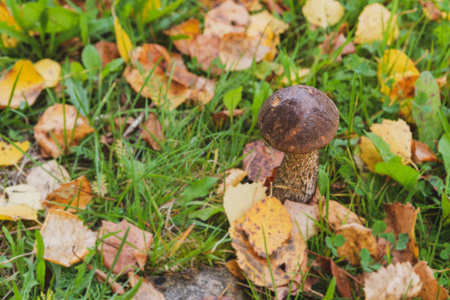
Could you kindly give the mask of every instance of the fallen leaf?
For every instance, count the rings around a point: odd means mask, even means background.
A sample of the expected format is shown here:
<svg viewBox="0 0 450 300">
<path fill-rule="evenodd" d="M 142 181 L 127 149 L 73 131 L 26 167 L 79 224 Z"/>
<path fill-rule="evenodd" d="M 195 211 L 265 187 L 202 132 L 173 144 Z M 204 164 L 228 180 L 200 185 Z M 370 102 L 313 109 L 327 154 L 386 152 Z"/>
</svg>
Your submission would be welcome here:
<svg viewBox="0 0 450 300">
<path fill-rule="evenodd" d="M 255 252 L 261 257 L 269 256 L 279 248 L 280 248 L 282 244 L 288 240 L 293 229 L 293 225 L 289 213 L 280 200 L 273 197 L 268 197 L 263 200 L 256 202 L 245 214 L 246 217 L 243 223 L 242 228 L 248 236 L 249 242 Z"/>
<path fill-rule="evenodd" d="M 63 266 L 68 267 L 81 261 L 89 252 L 88 248 L 94 247 L 96 242 L 97 233 L 89 230 L 83 225 L 83 221 L 76 216 L 68 212 L 56 209 L 50 209 L 42 227 L 41 231 L 44 247 L 44 259 Z"/>
<path fill-rule="evenodd" d="M 329 35 L 327 35 L 321 45 L 323 49 L 324 53 L 330 54 L 334 51 L 340 49 L 342 46 L 342 48 L 338 55 L 336 59 L 336 61 L 341 61 L 343 55 L 351 54 L 355 53 L 355 47 L 352 42 L 347 43 L 347 40 L 343 33 L 339 33 L 333 32 Z"/>
<path fill-rule="evenodd" d="M 102 220 L 102 225 L 100 233 L 101 241 L 102 241 L 98 246 L 98 251 L 102 254 L 104 265 L 109 269 L 111 269 L 116 258 L 116 256 L 119 256 L 112 270 L 113 273 L 122 275 L 138 267 L 143 268 L 147 259 L 147 253 L 149 252 L 153 237 L 151 233 L 144 231 L 124 220 L 123 220 L 118 224 Z M 122 244 L 123 246 L 120 253 L 118 252 Z M 125 235 L 128 232 L 125 242 L 124 239 Z"/>
<path fill-rule="evenodd" d="M 420 292 L 417 296 L 424 300 L 444 300 L 449 298 L 450 296 L 447 290 L 443 287 L 439 285 L 433 274 L 434 273 L 425 261 L 419 261 L 414 267 L 414 271 L 420 278 L 422 284 L 422 288 Z"/>
<path fill-rule="evenodd" d="M 244 33 L 228 33 L 223 36 L 220 42 L 219 49 L 219 56 L 222 63 L 225 64 L 227 70 L 235 71 L 247 69 L 251 67 L 253 61 L 258 62 L 262 60 L 271 50 L 271 48 L 261 44 L 260 39 L 250 37 Z"/>
<path fill-rule="evenodd" d="M 438 8 L 433 1 L 425 1 L 419 0 L 423 8 L 423 11 L 426 17 L 431 20 L 435 21 L 440 19 L 442 15 L 442 13 Z"/>
<path fill-rule="evenodd" d="M 154 150 L 159 151 L 161 150 L 160 145 L 164 140 L 164 137 L 161 124 L 157 118 L 155 113 L 149 113 L 147 120 L 143 123 L 141 134 L 142 139 L 154 149 Z"/>
<path fill-rule="evenodd" d="M 213 99 L 215 90 L 216 81 L 213 79 L 206 79 L 205 77 L 199 76 L 198 76 L 196 81 L 195 84 L 190 88 L 192 88 L 190 96 L 191 99 L 202 105 L 206 105 L 208 103 Z"/>
<path fill-rule="evenodd" d="M 41 194 L 41 201 L 45 200 L 48 194 L 61 186 L 61 183 L 67 182 L 70 178 L 68 171 L 62 166 L 58 165 L 58 164 L 55 160 L 51 160 L 46 162 L 39 166 L 33 167 L 30 171 L 26 179 L 27 183 L 28 184 L 35 187 Z"/>
<path fill-rule="evenodd" d="M 191 55 L 191 48 L 197 36 L 202 34 L 199 20 L 192 18 L 184 22 L 171 28 L 165 33 L 172 37 L 177 38 L 173 42 L 176 48 L 182 53 L 187 55 Z M 178 39 L 177 36 L 181 36 L 183 38 Z"/>
<path fill-rule="evenodd" d="M 99 54 L 100 58 L 101 58 L 102 66 L 103 67 L 110 62 L 115 59 L 120 57 L 120 55 L 118 47 L 115 43 L 106 41 L 99 41 L 94 45 Z"/>
<path fill-rule="evenodd" d="M 39 210 L 43 209 L 41 202 L 40 192 L 33 186 L 24 184 L 14 186 L 5 188 L 3 191 L 3 195 L 0 195 L 0 207 L 5 207 L 19 205 L 25 205 L 30 207 L 35 210 Z"/>
<path fill-rule="evenodd" d="M 241 280 L 245 280 L 246 279 L 244 274 L 237 261 L 237 259 L 235 259 L 228 261 L 226 264 L 226 268 L 237 278 Z"/>
<path fill-rule="evenodd" d="M 122 130 L 125 132 L 128 128 L 131 125 L 137 120 L 131 116 L 127 118 L 123 117 L 118 117 L 113 119 L 114 123 L 115 130 Z M 110 131 L 111 129 L 109 126 L 108 130 Z"/>
<path fill-rule="evenodd" d="M 25 154 L 22 152 L 27 152 L 30 146 L 30 145 L 29 141 L 17 142 L 13 144 L 9 144 L 5 142 L 0 141 L 0 167 L 16 165 L 22 158 Z M 18 147 L 19 149 L 16 148 Z"/>
<path fill-rule="evenodd" d="M 7 6 L 6 6 L 4 2 L 0 2 L 0 22 L 3 22 L 10 26 L 14 27 L 15 29 L 20 31 L 21 29 L 12 15 L 9 11 Z M 18 40 L 15 38 L 10 36 L 6 33 L 1 33 L 1 37 L 2 43 L 6 48 L 14 48 L 17 46 Z"/>
<path fill-rule="evenodd" d="M 372 230 L 365 227 L 359 224 L 354 223 L 343 225 L 336 229 L 335 233 L 345 236 L 345 244 L 342 246 L 337 248 L 337 252 L 339 256 L 349 261 L 352 265 L 356 266 L 360 264 L 360 253 L 363 248 L 367 249 L 372 257 L 377 257 L 378 252 L 375 238 L 372 234 Z"/>
<path fill-rule="evenodd" d="M 164 300 L 165 298 L 163 294 L 157 290 L 151 281 L 147 280 L 144 278 L 142 278 L 142 283 L 137 292 L 133 297 L 132 300 Z M 138 284 L 141 278 L 141 277 L 136 274 L 132 272 L 127 273 L 129 280 L 131 286 L 133 287 L 137 284 Z"/>
<path fill-rule="evenodd" d="M 14 206 L 1 207 L 0 214 L 0 220 L 8 220 L 15 221 L 24 219 L 25 220 L 32 220 L 37 222 L 38 221 L 37 216 L 37 211 L 30 207 L 26 205 L 12 205 Z"/>
<path fill-rule="evenodd" d="M 415 75 L 419 77 L 420 73 L 412 60 L 403 52 L 399 50 L 395 49 L 387 49 L 384 53 L 382 59 L 379 60 L 378 64 L 378 68 L 377 72 L 378 80 L 381 86 L 380 91 L 386 95 L 390 95 L 391 89 L 387 85 L 388 81 L 393 80 L 393 86 L 403 80 L 413 80 Z M 410 79 L 404 79 L 410 77 Z"/>
<path fill-rule="evenodd" d="M 247 171 L 249 180 L 254 181 L 264 181 L 266 177 L 272 176 L 271 175 L 272 170 L 280 165 L 282 160 L 284 156 L 284 153 L 271 147 L 265 145 L 265 144 L 262 140 L 259 140 L 246 144 L 243 153 L 244 157 L 242 161 L 243 169 Z M 244 155 L 249 154 L 246 156 Z"/>
<path fill-rule="evenodd" d="M 21 106 L 21 102 L 26 102 L 29 106 L 33 105 L 44 87 L 44 81 L 33 65 L 31 61 L 27 60 L 18 60 L 15 64 L 0 80 L 0 89 L 1 93 L 0 100 L 0 109 L 4 109 L 8 107 L 15 109 L 19 108 Z"/>
<path fill-rule="evenodd" d="M 61 75 L 61 66 L 56 61 L 49 59 L 43 59 L 33 64 L 35 69 L 43 79 L 45 86 L 50 88 L 55 87 L 59 84 Z"/>
<path fill-rule="evenodd" d="M 344 6 L 335 0 L 307 0 L 302 9 L 303 14 L 308 22 L 309 23 L 325 29 L 329 26 L 333 26 L 339 22 L 343 16 L 345 11 Z"/>
<path fill-rule="evenodd" d="M 227 0 L 215 8 L 211 10 L 205 14 L 205 24 L 204 35 L 215 35 L 221 37 L 226 34 L 231 33 L 244 33 L 249 21 L 249 14 L 245 7 L 239 4 L 234 3 L 232 0 Z"/>
<path fill-rule="evenodd" d="M 425 144 L 413 139 L 412 138 L 412 143 L 411 147 L 412 151 L 412 161 L 417 164 L 421 164 L 425 162 L 433 162 L 438 161 L 438 159 L 431 149 Z"/>
<path fill-rule="evenodd" d="M 305 240 L 307 240 L 311 237 L 315 235 L 317 232 L 315 221 L 317 221 L 318 215 L 317 206 L 310 205 L 302 203 L 297 202 L 293 202 L 287 199 L 284 204 L 284 205 L 289 213 L 294 226 L 293 231 L 295 233 L 300 233 Z"/>
<path fill-rule="evenodd" d="M 345 224 L 355 224 L 364 225 L 365 219 L 359 216 L 338 202 L 333 200 L 328 200 L 328 224 L 333 228 L 337 228 Z M 327 217 L 326 203 L 322 201 L 322 217 L 325 218 Z"/>
<path fill-rule="evenodd" d="M 195 57 L 201 69 L 205 71 L 209 71 L 213 74 L 219 75 L 221 73 L 221 69 L 217 65 L 211 66 L 212 62 L 219 57 L 219 48 L 221 40 L 222 39 L 215 35 L 207 35 L 203 34 L 196 37 L 192 44 L 190 48 L 190 56 L 194 58 Z"/>
<path fill-rule="evenodd" d="M 66 104 L 65 105 L 57 103 L 47 108 L 37 124 L 34 128 L 34 136 L 41 148 L 41 152 L 44 157 L 48 157 L 50 156 L 54 158 L 58 157 L 72 146 L 78 145 L 81 139 L 94 131 L 86 117 L 81 116 L 74 106 Z"/>
<path fill-rule="evenodd" d="M 366 300 L 383 300 L 406 299 L 418 296 L 422 286 L 419 276 L 414 271 L 410 263 L 406 263 L 390 264 L 389 266 L 380 268 L 377 272 L 365 273 L 365 284 L 364 289 Z"/>
<path fill-rule="evenodd" d="M 128 35 L 122 27 L 119 22 L 118 18 L 114 16 L 114 27 L 116 38 L 117 45 L 120 56 L 123 58 L 126 63 L 128 63 L 130 59 L 129 53 L 132 51 L 133 47 L 130 37 Z"/>
<path fill-rule="evenodd" d="M 381 137 L 389 146 L 390 151 L 395 155 L 401 157 L 402 163 L 405 165 L 411 163 L 411 152 L 412 134 L 410 129 L 406 122 L 400 119 L 396 121 L 384 119 L 381 124 L 373 124 L 370 128 L 373 133 Z M 375 171 L 375 166 L 377 162 L 384 162 L 378 151 L 371 141 L 367 137 L 362 137 L 360 146 L 361 150 L 361 158 L 367 165 L 369 169 L 373 172 Z"/>
<path fill-rule="evenodd" d="M 223 194 L 224 190 L 229 188 L 230 187 L 235 187 L 247 176 L 247 172 L 243 170 L 239 169 L 230 169 L 225 172 L 226 176 L 227 175 L 224 180 L 219 186 L 216 191 L 217 194 Z"/>
<path fill-rule="evenodd" d="M 43 203 L 47 208 L 63 209 L 69 212 L 77 212 L 86 208 L 93 196 L 90 184 L 85 176 L 81 176 L 75 180 L 67 183 L 62 183 L 60 187 L 54 190 L 48 195 L 46 199 Z"/>
<path fill-rule="evenodd" d="M 230 111 L 228 110 L 225 110 L 212 114 L 212 119 L 216 128 L 219 128 L 224 125 L 226 121 L 230 119 Z M 241 109 L 235 109 L 234 108 L 232 116 L 234 117 L 243 115 L 243 110 Z"/>
<path fill-rule="evenodd" d="M 224 195 L 224 200 L 223 200 L 225 212 L 227 216 L 229 223 L 232 224 L 237 220 L 242 218 L 251 207 L 257 202 L 262 200 L 266 198 L 266 190 L 267 188 L 263 186 L 263 182 L 248 184 L 250 183 L 239 184 L 235 187 L 231 186 L 227 189 Z"/>
<path fill-rule="evenodd" d="M 397 15 L 391 15 L 391 12 L 382 5 L 378 3 L 373 3 L 366 6 L 358 17 L 358 23 L 355 35 L 354 43 L 357 44 L 371 43 L 375 41 L 383 41 L 386 34 L 386 43 L 389 45 L 398 38 L 399 30 L 397 23 Z"/>
</svg>

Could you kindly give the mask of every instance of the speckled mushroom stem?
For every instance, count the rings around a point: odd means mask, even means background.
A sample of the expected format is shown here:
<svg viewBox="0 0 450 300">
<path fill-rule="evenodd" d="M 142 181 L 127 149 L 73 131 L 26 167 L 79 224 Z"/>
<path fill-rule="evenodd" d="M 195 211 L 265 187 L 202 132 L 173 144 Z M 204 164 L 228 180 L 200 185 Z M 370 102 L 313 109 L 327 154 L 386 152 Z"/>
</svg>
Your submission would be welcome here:
<svg viewBox="0 0 450 300">
<path fill-rule="evenodd" d="M 283 159 L 273 184 L 273 196 L 277 198 L 284 203 L 285 200 L 304 203 L 309 203 L 315 193 L 318 180 L 319 158 L 319 150 L 318 150 L 305 154 L 298 154 L 286 153 Z"/>
</svg>

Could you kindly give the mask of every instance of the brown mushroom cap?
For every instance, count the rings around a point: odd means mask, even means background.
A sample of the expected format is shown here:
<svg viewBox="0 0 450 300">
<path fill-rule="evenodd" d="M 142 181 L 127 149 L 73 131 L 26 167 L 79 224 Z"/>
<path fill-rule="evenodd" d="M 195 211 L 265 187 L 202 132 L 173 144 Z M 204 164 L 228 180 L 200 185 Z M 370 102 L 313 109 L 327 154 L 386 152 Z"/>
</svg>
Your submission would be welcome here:
<svg viewBox="0 0 450 300">
<path fill-rule="evenodd" d="M 336 135 L 339 123 L 339 113 L 334 103 L 322 92 L 316 88 L 304 85 L 297 85 L 275 91 L 265 102 L 260 109 L 258 117 L 258 125 L 265 140 L 273 147 L 286 153 L 295 153 L 299 154 L 310 153 L 323 147 L 329 143 Z"/>
</svg>

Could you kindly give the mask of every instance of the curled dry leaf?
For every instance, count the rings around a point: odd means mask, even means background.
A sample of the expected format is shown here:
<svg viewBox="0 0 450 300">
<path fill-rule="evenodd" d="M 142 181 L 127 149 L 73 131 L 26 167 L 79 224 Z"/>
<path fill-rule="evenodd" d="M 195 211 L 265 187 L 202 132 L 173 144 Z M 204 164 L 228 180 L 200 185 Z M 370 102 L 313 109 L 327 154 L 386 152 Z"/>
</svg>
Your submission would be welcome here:
<svg viewBox="0 0 450 300">
<path fill-rule="evenodd" d="M 344 235 L 345 239 L 345 244 L 337 249 L 337 252 L 339 256 L 344 258 L 348 261 L 353 265 L 356 266 L 360 264 L 360 253 L 363 248 L 367 249 L 372 257 L 377 257 L 378 252 L 375 238 L 372 234 L 372 230 L 365 227 L 359 224 L 354 223 L 343 225 L 336 229 L 336 234 Z"/>
<path fill-rule="evenodd" d="M 44 249 L 44 259 L 67 267 L 77 263 L 83 259 L 88 253 L 88 248 L 95 246 L 97 233 L 89 230 L 78 217 L 68 212 L 56 209 L 50 209 L 41 230 L 41 234 L 43 239 Z"/>
<path fill-rule="evenodd" d="M 164 300 L 165 298 L 163 294 L 157 290 L 151 281 L 147 280 L 144 278 L 142 278 L 142 283 L 137 292 L 133 297 L 132 300 L 149 300 L 147 299 L 156 300 Z M 129 281 L 131 286 L 133 287 L 137 284 L 138 284 L 141 278 L 141 277 L 134 273 L 135 272 L 130 272 L 126 275 L 128 275 Z"/>
<path fill-rule="evenodd" d="M 157 118 L 155 113 L 149 113 L 147 120 L 143 123 L 141 134 L 142 139 L 154 149 L 154 150 L 159 151 L 161 150 L 160 145 L 164 140 L 164 137 L 161 124 Z"/>
<path fill-rule="evenodd" d="M 99 54 L 100 58 L 101 58 L 102 66 L 103 67 L 110 62 L 115 59 L 120 57 L 120 55 L 118 47 L 115 43 L 106 41 L 100 41 L 95 44 L 95 47 Z"/>
<path fill-rule="evenodd" d="M 376 272 L 370 273 L 366 273 L 364 290 L 366 299 L 369 300 L 379 300 L 406 299 L 418 296 L 422 286 L 419 276 L 414 271 L 410 263 L 406 263 L 389 264 L 389 266 L 381 268 Z"/>
<path fill-rule="evenodd" d="M 250 208 L 245 215 L 246 217 L 242 225 L 242 229 L 244 230 L 248 237 L 249 242 L 253 249 L 259 256 L 264 258 L 271 255 L 275 251 L 289 238 L 293 229 L 293 225 L 288 212 L 279 199 L 272 197 L 268 197 L 263 200 L 256 203 Z"/>
<path fill-rule="evenodd" d="M 232 245 L 236 252 L 238 264 L 248 279 L 258 286 L 264 286 L 268 287 L 285 285 L 289 283 L 300 268 L 304 259 L 306 259 L 306 243 L 299 234 L 292 234 L 288 241 L 284 243 L 269 257 L 270 263 L 270 268 L 266 258 L 259 257 L 254 251 L 248 240 L 246 233 L 238 228 L 242 227 L 238 220 L 228 229 L 232 238 Z"/>
<path fill-rule="evenodd" d="M 0 220 L 11 220 L 15 221 L 21 219 L 32 220 L 37 221 L 37 210 L 42 209 L 40 194 L 38 190 L 34 187 L 30 185 L 21 184 L 16 186 L 8 187 L 4 189 L 3 194 L 0 194 Z"/>
<path fill-rule="evenodd" d="M 5 142 L 0 141 L 0 167 L 16 165 L 22 158 L 24 156 L 23 152 L 27 152 L 30 146 L 30 145 L 29 141 L 17 142 L 13 144 L 9 144 Z"/>
<path fill-rule="evenodd" d="M 316 234 L 317 230 L 315 222 L 318 221 L 318 217 L 319 215 L 317 206 L 310 205 L 302 203 L 286 200 L 284 205 L 289 213 L 293 224 L 293 233 L 300 233 L 305 240 L 307 240 Z"/>
<path fill-rule="evenodd" d="M 433 162 L 438 161 L 438 159 L 431 149 L 427 145 L 423 143 L 413 139 L 411 147 L 412 151 L 412 158 L 413 162 L 417 164 L 421 164 L 425 162 Z"/>
<path fill-rule="evenodd" d="M 245 280 L 246 279 L 244 274 L 237 261 L 237 259 L 235 259 L 228 261 L 226 264 L 226 268 L 237 278 L 241 280 Z"/>
<path fill-rule="evenodd" d="M 41 201 L 45 200 L 48 194 L 62 185 L 60 184 L 66 182 L 71 178 L 68 172 L 63 166 L 59 166 L 55 160 L 50 160 L 39 166 L 33 167 L 26 178 L 27 184 L 34 186 L 41 194 Z"/>
<path fill-rule="evenodd" d="M 46 87 L 55 87 L 59 84 L 61 75 L 61 66 L 56 61 L 49 59 L 42 59 L 34 64 L 34 67 L 38 73 L 39 73 L 43 80 Z"/>
<path fill-rule="evenodd" d="M 244 33 L 228 33 L 223 36 L 220 42 L 219 49 L 219 56 L 222 63 L 226 65 L 226 69 L 233 71 L 246 69 L 251 67 L 253 61 L 258 62 L 262 60 L 272 49 L 262 44 L 259 38 L 250 37 Z"/>
<path fill-rule="evenodd" d="M 357 44 L 371 43 L 375 41 L 382 41 L 385 35 L 387 36 L 386 41 L 388 45 L 397 39 L 399 32 L 399 28 L 397 22 L 397 15 L 391 15 L 390 11 L 382 5 L 378 3 L 374 3 L 366 6 L 363 10 L 358 18 L 358 23 L 355 35 L 354 43 Z"/>
<path fill-rule="evenodd" d="M 328 224 L 333 228 L 337 228 L 345 224 L 355 224 L 364 225 L 365 219 L 359 216 L 338 202 L 333 200 L 328 200 Z M 322 208 L 322 217 L 327 218 L 326 204 L 323 200 L 321 204 Z"/>
<path fill-rule="evenodd" d="M 405 165 L 411 162 L 411 152 L 412 134 L 410 129 L 406 122 L 400 119 L 395 121 L 384 119 L 381 124 L 373 124 L 370 128 L 373 133 L 381 137 L 389 146 L 391 152 L 400 157 Z M 377 162 L 384 162 L 378 151 L 371 141 L 366 137 L 362 137 L 360 146 L 361 150 L 361 158 L 367 165 L 369 169 L 373 172 L 375 171 L 375 166 Z"/>
<path fill-rule="evenodd" d="M 43 204 L 47 207 L 52 208 L 60 209 L 64 209 L 70 212 L 76 212 L 80 210 L 85 209 L 88 204 L 93 196 L 90 183 L 85 176 L 81 176 L 75 180 L 67 183 L 62 183 L 61 186 L 49 194 Z"/>
<path fill-rule="evenodd" d="M 247 176 L 247 172 L 243 170 L 239 169 L 230 169 L 225 172 L 226 176 L 227 175 L 224 180 L 219 186 L 216 191 L 217 194 L 223 194 L 224 190 L 229 188 L 230 187 L 235 187 Z"/>
<path fill-rule="evenodd" d="M 0 110 L 9 107 L 15 109 L 19 108 L 22 102 L 26 102 L 29 106 L 33 105 L 44 87 L 44 83 L 43 79 L 34 67 L 31 61 L 27 60 L 18 60 L 15 64 L 0 80 L 0 90 L 1 94 L 0 99 Z M 9 100 L 12 93 L 11 101 Z"/>
<path fill-rule="evenodd" d="M 231 0 L 227 0 L 215 8 L 206 13 L 205 18 L 205 24 L 204 35 L 215 35 L 221 37 L 228 33 L 244 33 L 247 26 L 249 22 L 249 14 L 245 7 L 239 4 L 233 3 L 235 2 Z"/>
<path fill-rule="evenodd" d="M 307 0 L 305 4 L 302 8 L 303 14 L 308 22 L 309 23 L 325 29 L 329 26 L 335 25 L 340 21 L 343 16 L 345 11 L 344 6 L 335 0 Z"/>
<path fill-rule="evenodd" d="M 264 181 L 266 177 L 271 176 L 272 170 L 277 167 L 279 167 L 283 158 L 284 153 L 271 147 L 265 145 L 265 143 L 261 140 L 260 140 L 246 144 L 243 151 L 243 155 L 249 154 L 242 159 L 243 169 L 247 171 L 249 180 L 254 181 Z"/>
<path fill-rule="evenodd" d="M 72 146 L 78 145 L 81 140 L 87 135 L 95 131 L 90 125 L 87 118 L 80 115 L 74 106 L 66 104 L 55 104 L 47 108 L 37 124 L 34 128 L 34 135 L 41 148 L 41 152 L 44 157 L 48 157 L 50 156 L 54 158 L 58 157 Z"/>
<path fill-rule="evenodd" d="M 102 221 L 102 225 L 100 235 L 102 241 L 98 246 L 98 250 L 103 256 L 103 264 L 110 270 L 118 254 L 119 256 L 115 265 L 112 271 L 115 274 L 120 274 L 122 275 L 138 267 L 143 268 L 147 259 L 147 253 L 149 252 L 153 237 L 151 233 L 144 231 L 124 220 L 122 220 L 119 224 L 111 223 L 113 222 Z M 118 251 L 122 244 L 124 244 L 120 253 Z M 125 242 L 124 240 L 125 234 L 128 232 Z"/>
<path fill-rule="evenodd" d="M 267 188 L 263 186 L 263 182 L 248 184 L 250 183 L 239 184 L 235 187 L 231 186 L 227 189 L 224 195 L 224 207 L 229 223 L 232 224 L 237 220 L 243 218 L 247 211 L 257 202 L 262 200 L 266 198 L 266 190 Z"/>
<path fill-rule="evenodd" d="M 418 296 L 420 298 L 424 300 L 444 300 L 449 298 L 450 296 L 447 290 L 440 285 L 434 277 L 432 269 L 428 265 L 426 261 L 419 261 L 414 267 L 414 272 L 419 276 L 422 283 L 422 288 Z"/>
</svg>

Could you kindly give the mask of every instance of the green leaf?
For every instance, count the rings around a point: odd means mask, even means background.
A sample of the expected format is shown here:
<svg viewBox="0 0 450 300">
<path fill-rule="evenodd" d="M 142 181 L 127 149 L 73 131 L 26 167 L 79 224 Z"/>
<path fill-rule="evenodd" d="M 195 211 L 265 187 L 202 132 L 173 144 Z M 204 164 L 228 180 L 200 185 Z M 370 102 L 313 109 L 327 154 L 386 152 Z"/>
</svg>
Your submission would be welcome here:
<svg viewBox="0 0 450 300">
<path fill-rule="evenodd" d="M 445 134 L 441 137 L 441 138 L 438 145 L 439 147 L 439 151 L 443 157 L 445 169 L 447 173 L 445 187 L 445 192 L 450 195 L 450 139 L 449 135 Z"/>
<path fill-rule="evenodd" d="M 435 145 L 434 141 L 439 138 L 443 130 L 442 124 L 436 121 L 439 119 L 439 109 L 441 104 L 439 87 L 429 70 L 421 73 L 415 84 L 415 100 L 412 107 L 412 114 L 419 132 L 418 140 L 428 145 L 430 149 L 435 150 Z"/>
<path fill-rule="evenodd" d="M 376 173 L 389 176 L 396 181 L 406 188 L 408 188 L 416 184 L 420 177 L 420 173 L 411 167 L 403 165 L 400 157 L 397 156 L 389 162 L 378 162 L 375 166 L 375 171 Z"/>
<path fill-rule="evenodd" d="M 86 116 L 89 112 L 89 101 L 87 95 L 87 91 L 82 85 L 80 81 L 75 81 L 71 79 L 73 78 L 67 78 L 64 83 L 66 87 L 66 91 L 69 95 L 70 97 L 70 101 L 80 113 L 82 116 Z"/>
<path fill-rule="evenodd" d="M 41 286 L 41 289 L 44 289 L 45 285 L 45 279 L 46 267 L 44 257 L 44 245 L 42 237 L 39 230 L 35 230 L 36 250 L 36 276 Z"/>
<path fill-rule="evenodd" d="M 218 207 L 208 207 L 210 208 L 199 209 L 201 210 L 196 210 L 188 214 L 190 215 L 187 215 L 191 218 L 197 218 L 203 221 L 207 221 L 210 217 L 218 213 L 222 212 L 222 209 Z"/>
<path fill-rule="evenodd" d="M 202 197 L 206 196 L 209 192 L 211 187 L 218 181 L 218 178 L 212 177 L 205 177 L 201 179 L 193 182 L 190 185 L 184 189 L 183 198 L 179 201 L 182 203 L 186 203 L 198 197 Z"/>
<path fill-rule="evenodd" d="M 378 151 L 382 158 L 384 162 L 388 162 L 396 156 L 390 151 L 390 148 L 388 144 L 379 136 L 371 132 L 366 132 L 366 136 L 370 139 Z"/>
<path fill-rule="evenodd" d="M 57 6 L 55 7 L 51 7 L 47 8 L 48 10 L 48 25 L 46 29 L 46 33 L 59 33 L 71 29 L 79 27 L 79 15 L 72 11 L 68 9 L 61 7 Z"/>
<path fill-rule="evenodd" d="M 23 26 L 24 30 L 36 30 L 42 14 L 46 7 L 44 3 L 42 2 L 31 2 L 23 5 L 23 10 L 22 8 L 23 15 L 27 17 L 23 19 L 21 25 Z"/>
<path fill-rule="evenodd" d="M 323 299 L 325 300 L 329 300 L 334 299 L 334 297 L 336 286 L 336 277 L 333 277 L 330 283 L 325 296 Z"/>
<path fill-rule="evenodd" d="M 257 87 L 254 96 L 253 101 L 251 106 L 252 120 L 252 127 L 255 126 L 258 120 L 258 114 L 261 107 L 264 102 L 273 92 L 270 86 L 266 81 L 262 81 Z"/>
<path fill-rule="evenodd" d="M 397 243 L 395 247 L 396 250 L 402 250 L 406 249 L 407 245 L 407 243 L 409 240 L 409 235 L 406 233 L 400 233 L 398 237 Z"/>
<path fill-rule="evenodd" d="M 387 227 L 386 223 L 382 220 L 377 220 L 374 224 L 372 228 L 372 232 L 374 236 L 375 236 L 385 231 Z"/>
<path fill-rule="evenodd" d="M 152 21 L 163 16 L 172 12 L 175 11 L 176 8 L 184 2 L 184 0 L 178 0 L 174 2 L 162 9 L 153 9 L 149 10 L 147 18 L 142 22 L 146 23 L 150 22 Z"/>
<path fill-rule="evenodd" d="M 93 45 L 88 45 L 84 47 L 82 54 L 82 60 L 84 67 L 90 71 L 91 73 L 94 72 L 98 71 L 101 67 L 101 59 L 97 50 Z"/>
<path fill-rule="evenodd" d="M 445 193 L 442 193 L 441 197 L 441 201 L 442 209 L 443 213 L 444 225 L 446 225 L 450 224 L 450 200 L 449 196 Z"/>
<path fill-rule="evenodd" d="M 231 117 L 233 114 L 233 112 L 241 100 L 242 98 L 242 91 L 243 87 L 241 86 L 237 88 L 226 93 L 223 100 L 224 104 L 227 108 L 230 113 Z"/>
<path fill-rule="evenodd" d="M 334 246 L 338 248 L 339 247 L 340 247 L 344 245 L 346 240 L 344 236 L 339 234 L 335 236 L 333 243 Z"/>
</svg>

